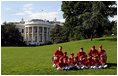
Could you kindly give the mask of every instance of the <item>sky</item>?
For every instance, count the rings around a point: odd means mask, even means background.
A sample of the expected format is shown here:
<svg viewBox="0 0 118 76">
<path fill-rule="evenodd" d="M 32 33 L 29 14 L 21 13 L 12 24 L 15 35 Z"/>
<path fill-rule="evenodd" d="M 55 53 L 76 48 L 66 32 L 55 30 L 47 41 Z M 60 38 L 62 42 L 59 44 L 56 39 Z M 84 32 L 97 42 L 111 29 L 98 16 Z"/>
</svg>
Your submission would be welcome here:
<svg viewBox="0 0 118 76">
<path fill-rule="evenodd" d="M 1 4 L 1 18 L 2 22 L 7 21 L 7 22 L 14 21 L 19 21 L 23 18 L 25 21 L 33 19 L 44 19 L 52 21 L 56 18 L 57 22 L 58 21 L 64 22 L 63 16 L 63 12 L 61 10 L 61 3 L 63 2 L 59 1 L 2 1 Z"/>
<path fill-rule="evenodd" d="M 8 22 L 17 22 L 21 20 L 22 18 L 26 21 L 33 19 L 41 19 L 45 20 L 44 19 L 52 21 L 56 18 L 57 22 L 58 21 L 64 22 L 63 16 L 63 12 L 61 10 L 61 6 L 62 2 L 60 1 L 2 1 L 1 4 L 1 22 L 7 21 Z M 113 18 L 109 17 L 109 19 L 110 21 L 118 19 L 117 18 L 117 16 L 116 16 Z"/>
</svg>

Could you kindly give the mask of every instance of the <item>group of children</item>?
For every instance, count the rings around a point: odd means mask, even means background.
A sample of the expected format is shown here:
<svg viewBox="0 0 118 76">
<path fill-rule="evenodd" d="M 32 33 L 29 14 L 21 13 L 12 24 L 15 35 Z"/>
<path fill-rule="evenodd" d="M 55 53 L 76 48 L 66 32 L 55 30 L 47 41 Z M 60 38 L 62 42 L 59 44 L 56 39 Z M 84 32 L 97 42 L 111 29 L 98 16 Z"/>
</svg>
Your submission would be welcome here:
<svg viewBox="0 0 118 76">
<path fill-rule="evenodd" d="M 87 57 L 87 55 L 83 50 L 83 48 L 79 48 L 81 49 L 78 51 L 76 56 L 74 56 L 74 53 L 71 53 L 69 58 L 67 55 L 67 52 L 63 52 L 62 50 L 62 46 L 58 47 L 60 48 L 54 52 L 54 55 L 52 60 L 53 64 L 53 68 L 54 67 L 58 70 L 65 70 L 78 69 L 91 68 L 95 68 L 99 69 L 101 68 L 105 68 L 107 67 L 106 63 L 107 59 L 107 56 L 105 50 L 102 49 L 102 45 L 100 45 L 99 50 L 96 50 L 94 45 L 93 47 L 92 45 L 92 47 L 89 52 L 88 55 Z"/>
</svg>

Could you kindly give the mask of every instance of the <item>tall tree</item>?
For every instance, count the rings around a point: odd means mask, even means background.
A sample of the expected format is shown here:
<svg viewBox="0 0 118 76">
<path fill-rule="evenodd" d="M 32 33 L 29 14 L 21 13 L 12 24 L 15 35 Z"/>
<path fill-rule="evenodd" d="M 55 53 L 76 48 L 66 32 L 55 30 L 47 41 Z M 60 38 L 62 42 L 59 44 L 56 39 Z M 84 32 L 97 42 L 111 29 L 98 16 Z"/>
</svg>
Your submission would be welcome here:
<svg viewBox="0 0 118 76">
<path fill-rule="evenodd" d="M 1 41 L 2 41 L 1 45 L 4 46 L 12 46 L 25 45 L 25 43 L 23 41 L 23 37 L 22 37 L 20 32 L 19 32 L 17 28 L 16 30 L 14 23 L 6 23 L 6 22 L 2 24 L 1 27 Z"/>
<path fill-rule="evenodd" d="M 115 1 L 63 1 L 62 3 L 61 10 L 64 12 L 63 16 L 65 19 L 65 25 L 67 32 L 66 32 L 69 38 L 69 39 L 73 38 L 75 33 L 74 34 L 75 29 L 73 29 L 79 27 L 78 30 L 80 30 L 80 31 L 76 33 L 80 34 L 78 33 L 80 32 L 82 34 L 80 35 L 84 35 L 82 36 L 86 38 L 91 38 L 91 41 L 94 35 L 95 37 L 95 35 L 99 37 L 103 35 L 104 33 L 104 28 L 105 30 L 108 25 L 109 27 L 109 23 L 110 23 L 108 19 L 108 16 L 112 16 L 111 17 L 117 14 L 117 10 L 116 3 Z M 72 31 L 69 31 L 70 30 Z"/>
</svg>

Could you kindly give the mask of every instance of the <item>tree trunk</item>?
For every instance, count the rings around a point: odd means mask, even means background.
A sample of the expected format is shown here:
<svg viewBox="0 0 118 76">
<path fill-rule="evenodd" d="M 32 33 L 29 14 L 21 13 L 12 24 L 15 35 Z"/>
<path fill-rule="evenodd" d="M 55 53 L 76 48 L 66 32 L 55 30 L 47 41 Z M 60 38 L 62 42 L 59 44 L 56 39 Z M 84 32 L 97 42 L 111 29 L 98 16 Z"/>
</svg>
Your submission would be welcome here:
<svg viewBox="0 0 118 76">
<path fill-rule="evenodd" d="M 93 35 L 91 33 L 91 42 L 93 39 Z"/>
</svg>

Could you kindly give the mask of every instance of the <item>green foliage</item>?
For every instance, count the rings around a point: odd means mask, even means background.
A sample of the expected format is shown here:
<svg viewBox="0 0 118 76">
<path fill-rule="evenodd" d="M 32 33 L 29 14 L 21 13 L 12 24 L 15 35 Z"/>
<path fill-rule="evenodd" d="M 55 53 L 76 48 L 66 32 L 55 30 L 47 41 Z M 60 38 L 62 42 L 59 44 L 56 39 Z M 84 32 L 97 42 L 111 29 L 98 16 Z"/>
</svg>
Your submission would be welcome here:
<svg viewBox="0 0 118 76">
<path fill-rule="evenodd" d="M 63 32 L 64 27 L 59 25 L 55 25 L 55 26 L 51 31 L 51 36 L 50 34 L 51 38 L 51 41 L 54 43 L 66 42 L 67 41 L 66 38 L 67 38 L 65 34 L 64 36 L 64 30 Z"/>
<path fill-rule="evenodd" d="M 2 40 L 1 45 L 4 46 L 15 46 L 22 45 L 22 46 L 26 44 L 23 42 L 23 38 L 18 30 L 19 29 L 16 29 L 14 24 L 12 23 L 6 23 L 6 22 L 2 24 L 1 27 L 1 42 Z"/>
<path fill-rule="evenodd" d="M 38 75 L 42 75 L 40 74 L 47 75 L 117 75 L 117 41 L 117 37 L 106 37 L 102 38 L 95 38 L 94 41 L 91 42 L 91 41 L 87 39 L 85 40 L 73 41 L 64 43 L 49 45 L 45 46 L 29 47 L 1 47 L 1 74 L 4 75 Z M 72 52 L 76 55 L 76 54 L 81 47 L 83 47 L 85 52 L 88 53 L 89 49 L 94 45 L 95 45 L 97 50 L 100 44 L 102 44 L 104 49 L 105 49 L 107 54 L 108 60 L 107 59 L 108 67 L 109 68 L 103 69 L 86 69 L 75 71 L 58 71 L 54 68 L 52 67 L 52 63 L 51 59 L 53 55 L 54 50 L 58 49 L 59 46 L 62 46 L 64 51 L 67 51 L 69 57 Z"/>
<path fill-rule="evenodd" d="M 110 25 L 110 23 L 108 19 L 108 16 L 111 16 L 116 15 L 117 11 L 117 7 L 112 6 L 117 4 L 116 3 L 115 1 L 63 1 L 62 4 L 61 9 L 64 13 L 63 16 L 65 19 L 65 27 L 67 31 L 67 29 L 72 30 L 66 32 L 69 38 L 69 40 L 73 40 L 73 39 L 77 40 L 80 38 L 78 37 L 80 34 L 80 37 L 84 38 L 99 37 L 103 36 L 105 33 L 106 35 L 105 31 L 109 31 L 108 28 Z M 76 27 L 82 27 L 77 29 Z M 77 30 L 80 30 L 76 32 L 75 31 Z M 76 28 L 76 30 L 74 29 Z"/>
</svg>

